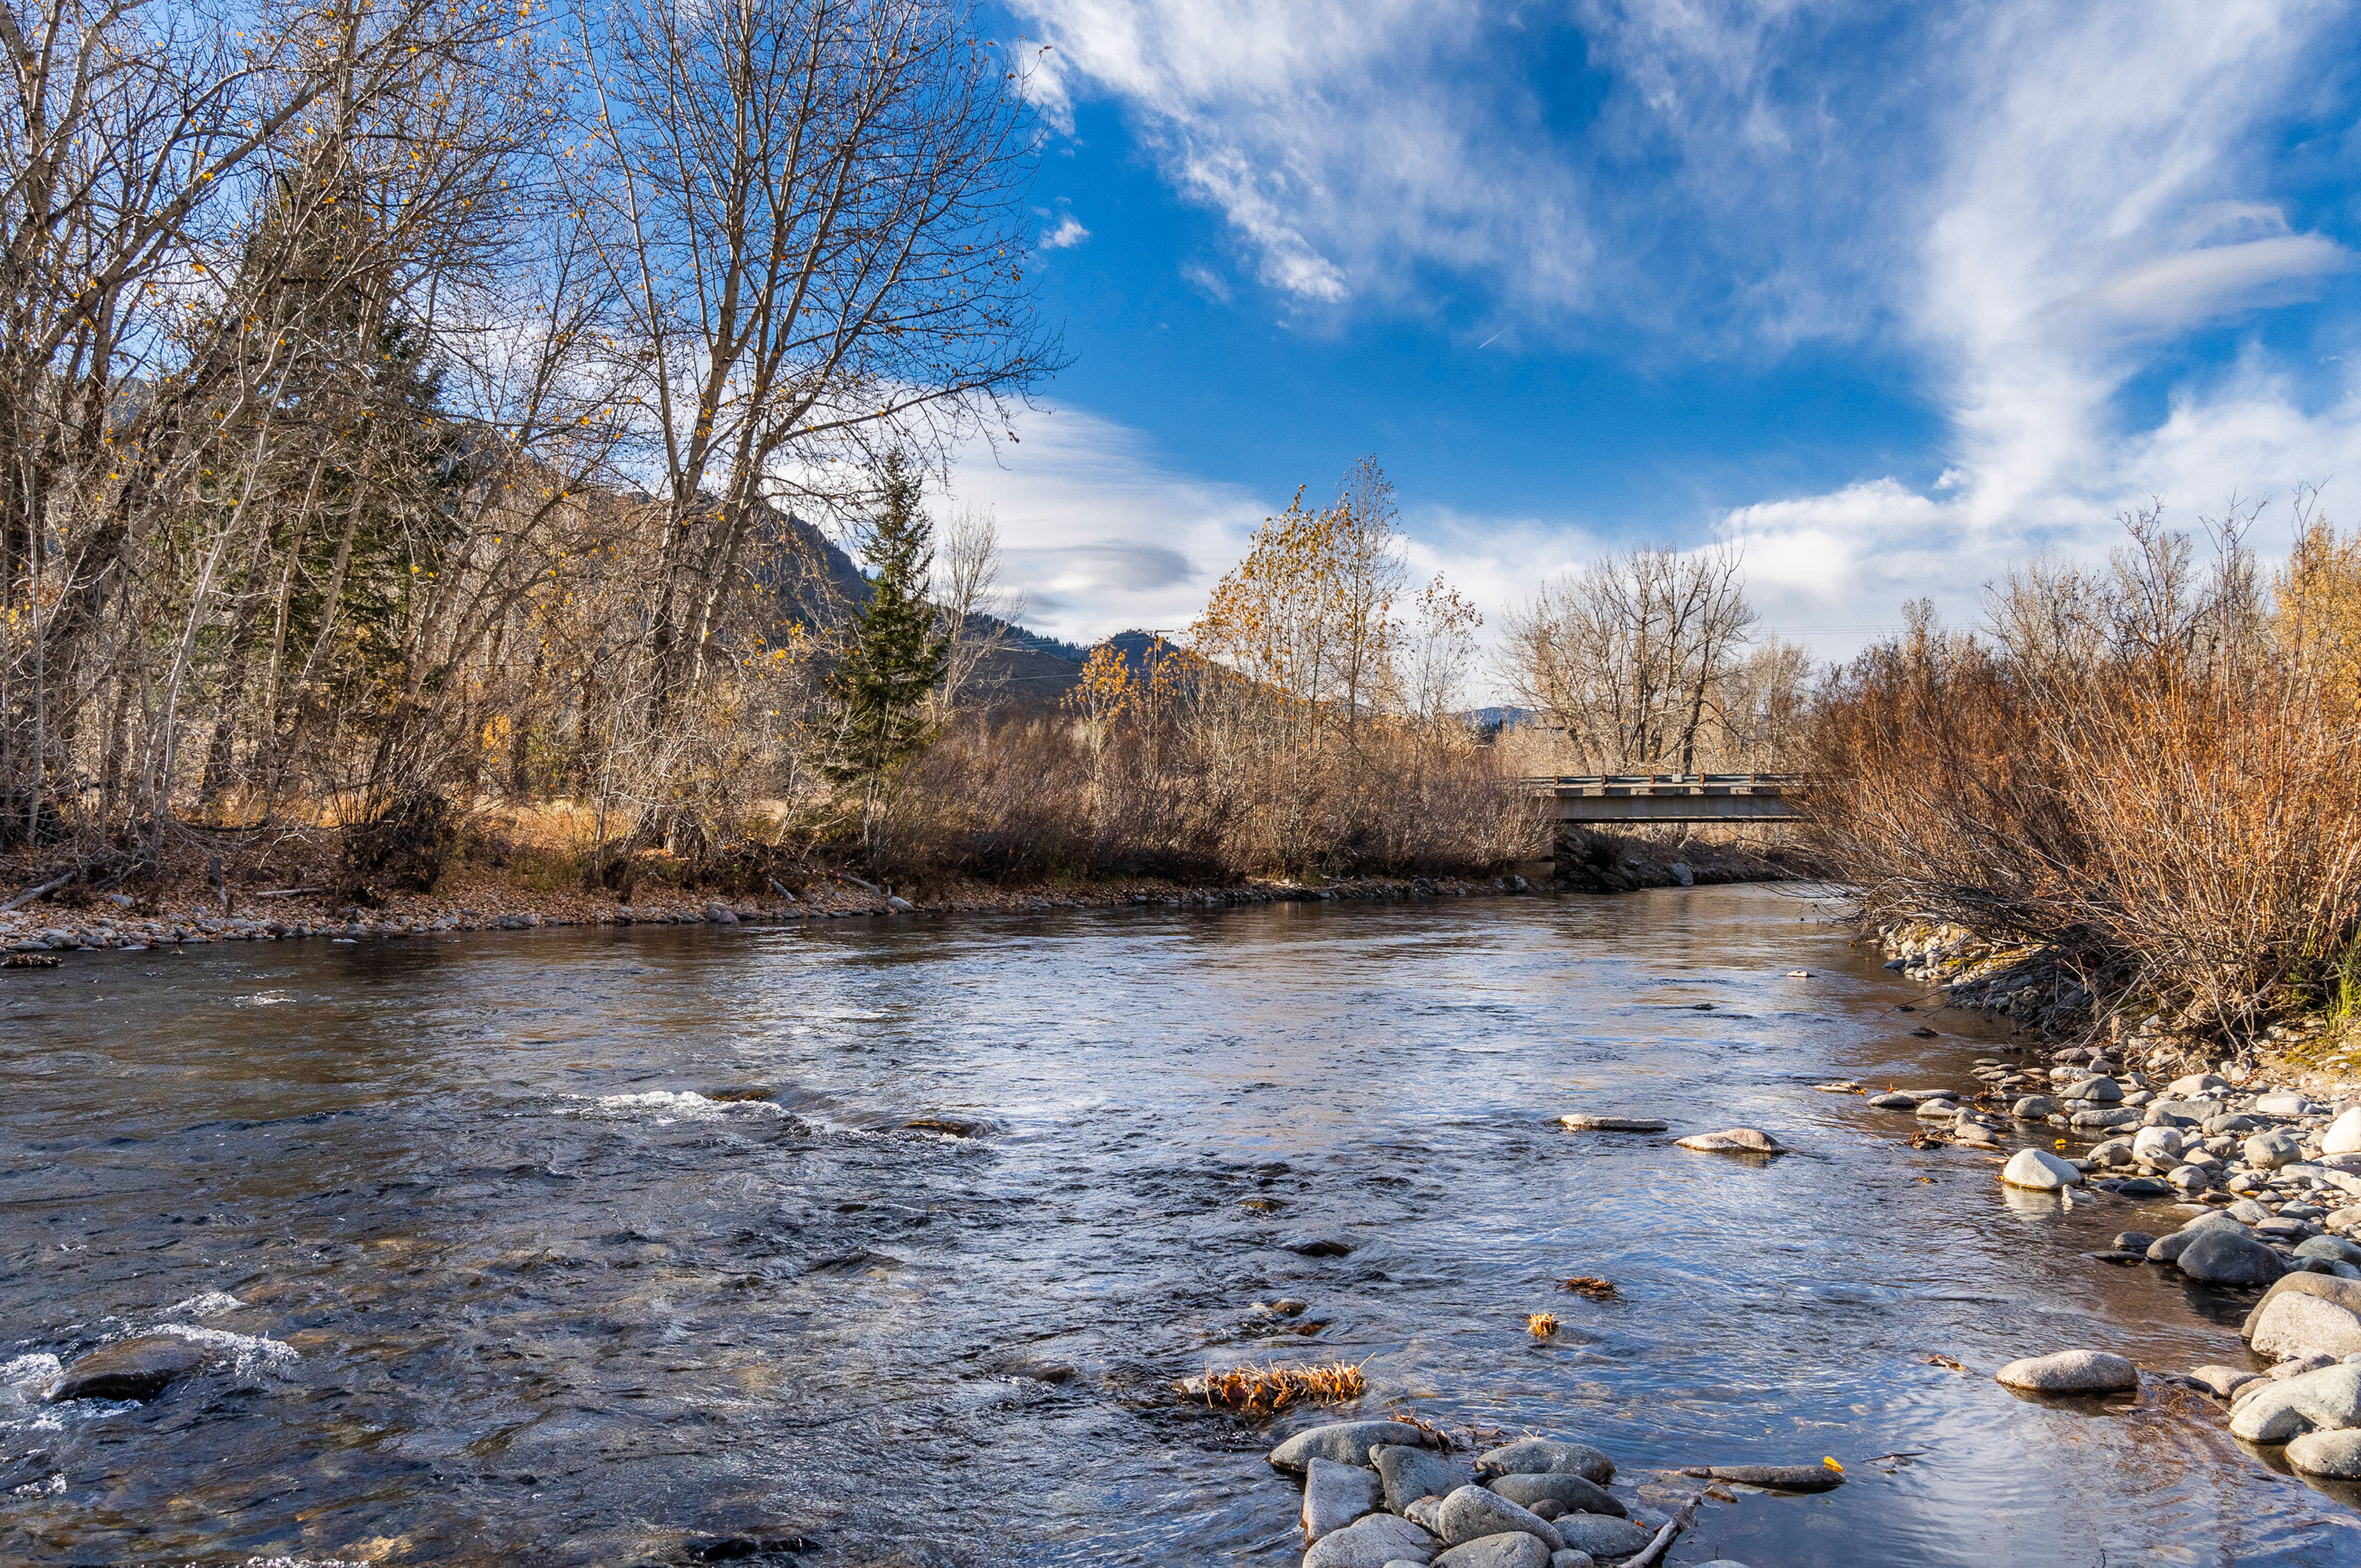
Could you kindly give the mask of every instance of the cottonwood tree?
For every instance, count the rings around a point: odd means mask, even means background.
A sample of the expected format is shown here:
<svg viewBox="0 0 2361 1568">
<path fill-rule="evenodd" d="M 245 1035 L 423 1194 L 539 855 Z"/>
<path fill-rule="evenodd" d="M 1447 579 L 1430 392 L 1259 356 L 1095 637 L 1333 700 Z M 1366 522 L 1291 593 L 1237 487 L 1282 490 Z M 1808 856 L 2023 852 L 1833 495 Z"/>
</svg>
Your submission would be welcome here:
<svg viewBox="0 0 2361 1568">
<path fill-rule="evenodd" d="M 1671 764 L 1683 773 L 1694 772 L 1710 725 L 1721 718 L 1719 702 L 1757 617 L 1744 601 L 1739 551 L 1725 544 L 1688 554 L 1667 547 L 1642 548 L 1603 559 L 1588 569 L 1546 585 L 1522 609 L 1508 616 L 1503 674 L 1521 704 L 1544 713 L 1579 759 L 1608 771 L 1653 770 Z"/>
<path fill-rule="evenodd" d="M 567 166 L 620 302 L 610 334 L 629 379 L 620 400 L 659 508 L 655 574 L 642 614 L 652 669 L 647 724 L 656 729 L 701 681 L 764 504 L 827 510 L 860 489 L 877 453 L 898 444 L 926 459 L 956 434 L 989 427 L 1058 360 L 1055 342 L 1038 326 L 1027 271 L 1030 216 L 1024 199 L 1037 150 L 1017 73 L 965 6 L 935 0 L 719 0 L 710 5 L 627 4 L 586 25 L 581 156 Z"/>
</svg>

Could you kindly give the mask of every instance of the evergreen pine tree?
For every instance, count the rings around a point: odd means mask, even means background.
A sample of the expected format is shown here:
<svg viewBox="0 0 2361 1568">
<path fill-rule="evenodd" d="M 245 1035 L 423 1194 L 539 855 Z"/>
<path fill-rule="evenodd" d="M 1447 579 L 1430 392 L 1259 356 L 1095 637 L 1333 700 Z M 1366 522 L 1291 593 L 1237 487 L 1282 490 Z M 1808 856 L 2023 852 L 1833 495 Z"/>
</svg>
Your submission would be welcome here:
<svg viewBox="0 0 2361 1568">
<path fill-rule="evenodd" d="M 862 557 L 875 573 L 871 598 L 856 613 L 850 647 L 830 673 L 827 686 L 841 715 L 835 753 L 825 770 L 833 783 L 863 786 L 864 835 L 873 844 L 884 782 L 928 740 L 925 702 L 946 672 L 949 640 L 938 634 L 938 612 L 924 596 L 932 567 L 931 526 L 921 509 L 921 482 L 898 452 L 884 463 L 883 512 L 863 531 Z"/>
</svg>

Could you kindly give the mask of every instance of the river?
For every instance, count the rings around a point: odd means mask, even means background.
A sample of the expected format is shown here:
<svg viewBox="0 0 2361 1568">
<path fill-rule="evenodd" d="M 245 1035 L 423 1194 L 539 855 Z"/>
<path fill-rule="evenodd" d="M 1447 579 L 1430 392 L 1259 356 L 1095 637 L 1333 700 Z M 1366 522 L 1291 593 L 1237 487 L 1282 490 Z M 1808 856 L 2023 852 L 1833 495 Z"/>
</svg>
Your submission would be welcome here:
<svg viewBox="0 0 2361 1568">
<path fill-rule="evenodd" d="M 1999 1362 L 2079 1344 L 2117 1350 L 2158 1371 L 2238 1358 L 2238 1299 L 2086 1257 L 2119 1228 L 2166 1229 L 2169 1207 L 2005 1195 L 1986 1156 L 1904 1147 L 1912 1124 L 1811 1083 L 1963 1084 L 1989 1026 L 1899 1005 L 1923 1000 L 1793 890 L 1750 886 L 1637 894 L 836 921 L 766 928 L 602 928 L 80 955 L 61 969 L 0 975 L 0 1213 L 7 1216 L 0 1307 L 0 1562 L 227 1565 L 255 1554 L 406 1563 L 656 1564 L 748 1552 L 803 1566 L 1295 1563 L 1297 1494 L 1262 1459 L 1277 1428 L 1182 1405 L 1170 1384 L 1211 1365 L 1333 1356 L 1363 1363 L 1373 1393 L 1440 1422 L 1581 1437 L 1616 1456 L 1633 1488 L 1678 1464 L 1839 1460 L 1850 1480 L 1833 1494 L 1709 1505 L 1674 1561 L 1795 1564 L 2361 1563 L 2354 1511 L 2240 1452 L 2210 1406 L 2151 1384 L 2133 1409 L 2030 1403 L 1991 1380 Z M 38 1402 L 52 1358 L 167 1323 L 209 1335 L 222 1364 L 145 1406 Z M 1678 1132 L 1752 1124 L 1799 1151 L 1769 1163 L 1686 1152 L 1658 1137 L 1565 1133 L 1554 1119 L 1575 1109 L 1665 1116 Z M 1621 1299 L 1593 1303 L 1553 1288 L 1565 1275 L 1611 1277 Z M 1294 1333 L 1251 1307 L 1283 1295 L 1310 1302 Z M 1524 1329 L 1543 1310 L 1565 1323 L 1547 1343 Z"/>
</svg>

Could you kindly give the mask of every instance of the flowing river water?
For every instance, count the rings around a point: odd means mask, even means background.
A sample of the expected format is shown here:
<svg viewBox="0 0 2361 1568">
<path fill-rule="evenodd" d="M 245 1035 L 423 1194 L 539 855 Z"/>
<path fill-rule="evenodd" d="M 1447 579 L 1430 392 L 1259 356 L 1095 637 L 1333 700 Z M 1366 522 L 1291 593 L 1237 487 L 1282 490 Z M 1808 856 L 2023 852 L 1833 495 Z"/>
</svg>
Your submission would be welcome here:
<svg viewBox="0 0 2361 1568">
<path fill-rule="evenodd" d="M 2361 1563 L 2354 1510 L 2240 1451 L 2210 1405 L 2151 1383 L 2134 1405 L 2038 1405 L 1992 1381 L 1999 1362 L 2074 1345 L 2117 1349 L 2156 1370 L 2237 1358 L 2240 1299 L 2086 1257 L 2116 1230 L 2175 1224 L 2170 1207 L 2009 1196 L 1983 1155 L 1904 1147 L 1909 1121 L 1809 1087 L 1823 1079 L 1959 1086 L 1993 1032 L 1924 1002 L 1793 891 L 1752 886 L 1640 894 L 822 922 L 774 928 L 611 928 L 106 954 L 1 977 L 0 1562 L 225 1565 L 256 1555 L 417 1563 L 649 1564 L 744 1555 L 798 1564 L 1294 1564 L 1298 1494 L 1261 1456 L 1287 1429 L 1184 1406 L 1170 1385 L 1211 1365 L 1334 1356 L 1363 1363 L 1372 1393 L 1438 1422 L 1582 1437 L 1618 1457 L 1626 1497 L 1662 1517 L 1660 1466 L 1838 1458 L 1850 1480 L 1833 1494 L 1709 1504 L 1673 1560 L 1784 1564 Z M 207 1337 L 220 1363 L 147 1405 L 38 1401 L 57 1358 L 163 1324 Z M 1752 1124 L 1799 1150 L 1771 1162 L 1689 1153 L 1659 1137 L 1565 1133 L 1554 1117 L 1573 1108 L 1662 1115 L 1679 1132 Z M 1613 1277 L 1621 1299 L 1595 1304 L 1554 1288 L 1568 1274 Z M 1251 1308 L 1283 1295 L 1312 1304 L 1290 1332 Z M 1547 1343 L 1524 1329 L 1543 1310 L 1565 1322 Z"/>
</svg>

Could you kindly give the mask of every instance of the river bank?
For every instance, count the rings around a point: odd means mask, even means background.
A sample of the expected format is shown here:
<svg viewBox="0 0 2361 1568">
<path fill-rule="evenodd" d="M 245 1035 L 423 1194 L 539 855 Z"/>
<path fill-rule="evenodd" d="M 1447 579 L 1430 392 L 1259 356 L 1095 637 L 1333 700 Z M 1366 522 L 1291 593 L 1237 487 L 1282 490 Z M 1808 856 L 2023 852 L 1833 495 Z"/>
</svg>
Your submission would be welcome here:
<svg viewBox="0 0 2361 1568">
<path fill-rule="evenodd" d="M 767 896 L 749 897 L 700 886 L 643 883 L 630 899 L 520 876 L 500 868 L 464 863 L 444 877 L 433 894 L 393 893 L 370 908 L 333 897 L 324 887 L 283 886 L 254 868 L 236 868 L 216 883 L 192 868 L 122 891 L 71 888 L 0 915 L 0 952 L 27 955 L 84 949 L 134 948 L 222 940 L 342 939 L 549 927 L 728 924 L 914 915 L 943 916 L 1144 906 L 1229 907 L 1294 902 L 1404 902 L 1531 893 L 1537 889 L 1604 893 L 1790 879 L 1796 873 L 1791 861 L 1750 844 L 1586 833 L 1577 840 L 1578 861 L 1534 863 L 1493 876 L 1357 876 L 1306 882 L 1273 877 L 1213 885 L 1142 878 L 1007 885 L 938 876 L 903 894 L 843 870 L 798 873 L 796 887 L 771 881 Z M 38 868 L 20 866 L 19 880 L 38 877 Z M 27 879 L 17 894 L 41 885 Z"/>
</svg>

